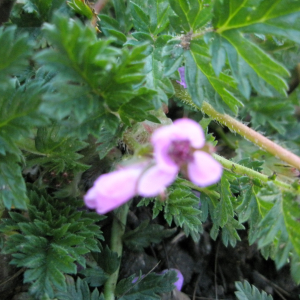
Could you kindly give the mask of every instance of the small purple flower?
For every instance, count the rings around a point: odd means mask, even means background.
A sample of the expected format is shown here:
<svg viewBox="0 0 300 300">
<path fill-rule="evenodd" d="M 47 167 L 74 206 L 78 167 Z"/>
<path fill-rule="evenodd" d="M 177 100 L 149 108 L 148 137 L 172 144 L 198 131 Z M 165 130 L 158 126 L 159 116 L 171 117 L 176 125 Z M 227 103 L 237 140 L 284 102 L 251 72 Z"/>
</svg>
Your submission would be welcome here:
<svg viewBox="0 0 300 300">
<path fill-rule="evenodd" d="M 185 72 L 185 67 L 182 67 L 178 68 L 178 70 L 180 74 L 181 81 L 175 81 L 180 84 L 185 88 L 187 88 L 187 87 L 184 74 Z"/>
<path fill-rule="evenodd" d="M 222 166 L 209 153 L 200 150 L 205 144 L 205 137 L 202 129 L 197 122 L 189 119 L 180 119 L 175 121 L 172 125 L 162 127 L 156 130 L 152 136 L 151 141 L 154 148 L 154 157 L 156 161 L 156 165 L 145 172 L 140 180 L 139 189 L 144 196 L 151 196 L 152 189 L 148 190 L 150 184 L 156 186 L 157 191 L 160 191 L 173 182 L 180 170 L 195 184 L 202 187 L 206 187 L 219 181 L 222 174 Z"/>
<path fill-rule="evenodd" d="M 101 175 L 95 182 L 93 186 L 83 198 L 87 207 L 94 209 L 100 214 L 104 214 L 120 206 L 128 201 L 137 194 L 146 197 L 153 197 L 163 193 L 166 187 L 170 185 L 175 180 L 179 170 L 195 184 L 201 187 L 206 187 L 219 181 L 222 174 L 222 166 L 208 153 L 204 151 L 205 141 L 204 132 L 198 123 L 192 120 L 184 118 L 177 120 L 171 125 L 161 127 L 155 130 L 151 138 L 154 160 L 147 160 L 143 162 L 127 166 L 110 173 Z"/>
</svg>

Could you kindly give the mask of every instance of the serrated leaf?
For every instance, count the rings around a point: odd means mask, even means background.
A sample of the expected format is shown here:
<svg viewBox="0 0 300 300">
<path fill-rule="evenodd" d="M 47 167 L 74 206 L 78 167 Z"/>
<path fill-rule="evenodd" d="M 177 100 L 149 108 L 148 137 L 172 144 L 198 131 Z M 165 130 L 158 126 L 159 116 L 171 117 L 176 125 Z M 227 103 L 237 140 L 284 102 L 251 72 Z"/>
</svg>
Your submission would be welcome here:
<svg viewBox="0 0 300 300">
<path fill-rule="evenodd" d="M 261 0 L 257 3 L 250 0 L 240 1 L 216 1 L 214 12 L 213 25 L 217 33 L 219 34 L 232 44 L 237 52 L 256 73 L 256 74 L 282 94 L 286 95 L 287 84 L 283 78 L 289 76 L 289 72 L 284 66 L 277 62 L 268 54 L 252 42 L 246 37 L 242 33 L 246 32 L 284 35 L 293 40 L 298 39 L 299 35 L 296 33 L 297 29 L 291 24 L 291 20 L 295 20 L 300 11 L 300 6 L 298 2 L 290 0 L 288 2 L 281 0 L 274 2 L 271 7 Z M 245 90 L 246 86 L 241 87 L 246 98 L 249 92 Z M 244 85 L 247 80 L 244 78 Z M 228 58 L 233 57 L 228 54 Z"/>
<path fill-rule="evenodd" d="M 27 204 L 28 200 L 26 193 L 26 188 L 24 180 L 22 176 L 22 171 L 16 156 L 8 154 L 9 155 L 4 156 L 0 154 L 0 200 L 1 206 L 4 205 L 7 209 L 11 209 L 13 206 L 20 209 L 26 209 Z"/>
<path fill-rule="evenodd" d="M 4 226 L 1 226 L 0 230 L 4 232 L 13 226 L 21 233 L 10 235 L 4 246 L 5 253 L 12 253 L 13 258 L 12 263 L 18 266 L 28 268 L 25 272 L 23 281 L 31 284 L 30 289 L 31 293 L 40 298 L 46 294 L 52 298 L 54 294 L 54 290 L 66 290 L 65 278 L 64 273 L 76 273 L 76 269 L 75 261 L 85 267 L 85 259 L 83 255 L 90 251 L 90 247 L 95 251 L 99 251 L 96 237 L 101 238 L 101 233 L 98 226 L 93 227 L 93 223 L 100 219 L 91 214 L 91 219 L 88 218 L 89 213 L 77 210 L 79 203 L 75 200 L 64 199 L 64 201 L 54 199 L 40 190 L 39 193 L 29 191 L 30 204 L 28 206 L 29 221 L 25 219 L 13 212 L 14 225 L 11 220 L 4 220 Z M 70 225 L 76 221 L 76 227 Z M 5 226 L 6 222 L 9 227 Z"/>
<path fill-rule="evenodd" d="M 159 294 L 164 292 L 168 292 L 172 291 L 174 287 L 173 283 L 177 281 L 177 275 L 175 271 L 168 271 L 167 273 L 160 275 L 153 273 L 151 273 L 143 278 L 137 283 L 133 284 L 134 275 L 128 278 L 121 280 L 117 285 L 116 290 L 116 294 L 119 300 L 160 300 L 161 298 Z"/>
<path fill-rule="evenodd" d="M 72 0 L 67 2 L 68 4 L 76 13 L 84 16 L 91 20 L 94 16 L 94 14 L 92 10 L 88 4 L 84 1 L 78 0 Z"/>
<path fill-rule="evenodd" d="M 250 41 L 244 38 L 242 34 L 236 31 L 227 31 L 221 34 L 226 40 L 230 42 L 238 53 L 258 75 L 268 83 L 274 87 L 277 91 L 286 96 L 286 91 L 288 86 L 284 78 L 289 76 L 289 71 L 283 66 L 277 62 L 270 56 L 261 49 L 256 45 Z"/>
<path fill-rule="evenodd" d="M 76 284 L 74 280 L 71 276 L 66 276 L 67 286 L 67 287 L 66 291 L 62 292 L 58 292 L 55 294 L 55 298 L 59 300 L 104 300 L 104 299 L 103 295 L 100 295 L 98 290 L 94 288 L 93 292 L 91 292 L 87 283 L 79 278 L 77 279 Z"/>
<path fill-rule="evenodd" d="M 70 21 L 64 17 L 57 15 L 53 24 L 45 24 L 44 29 L 45 35 L 53 47 L 39 52 L 36 57 L 37 61 L 44 65 L 45 69 L 55 72 L 56 75 L 49 84 L 51 91 L 57 91 L 45 95 L 45 100 L 40 110 L 47 115 L 55 116 L 59 120 L 71 115 L 70 119 L 66 123 L 70 132 L 75 135 L 81 133 L 82 138 L 86 138 L 87 134 L 97 135 L 103 122 L 107 123 L 112 132 L 117 128 L 117 116 L 110 114 L 109 110 L 116 112 L 120 107 L 134 98 L 147 99 L 150 106 L 152 92 L 140 85 L 146 77 L 143 62 L 149 49 L 147 45 L 140 45 L 130 50 L 117 48 L 110 45 L 114 40 L 99 40 L 91 27 L 84 26 L 79 22 Z"/>
<path fill-rule="evenodd" d="M 149 224 L 149 220 L 145 220 L 144 222 L 134 230 L 126 232 L 123 237 L 123 241 L 128 248 L 134 251 L 141 251 L 145 248 L 149 247 L 153 243 L 160 243 L 164 239 L 173 235 L 176 229 L 164 229 L 163 226 L 156 224 Z"/>
<path fill-rule="evenodd" d="M 125 2 L 122 0 L 112 0 L 112 2 L 114 6 L 117 20 L 120 25 L 120 30 L 121 28 L 122 32 L 126 33 L 130 30 L 132 26 L 132 22 L 131 18 L 129 5 L 125 6 Z"/>
<path fill-rule="evenodd" d="M 140 0 L 131 1 L 131 11 L 133 18 L 133 22 L 134 26 L 137 31 L 141 31 L 148 32 L 155 36 L 166 29 L 167 26 L 169 25 L 168 16 L 170 14 L 170 10 L 168 1 L 160 0 L 150 0 L 146 2 Z"/>
<path fill-rule="evenodd" d="M 170 226 L 172 221 L 174 221 L 176 225 L 182 227 L 186 235 L 188 236 L 191 234 L 192 238 L 196 241 L 198 240 L 202 231 L 201 215 L 201 211 L 199 208 L 199 198 L 193 194 L 190 190 L 183 186 L 179 185 L 172 189 L 167 200 L 165 201 L 164 210 L 164 216 Z"/>
<path fill-rule="evenodd" d="M 218 33 L 232 29 L 239 28 L 261 23 L 270 22 L 275 19 L 291 14 L 295 13 L 300 11 L 300 5 L 298 1 L 288 0 L 279 0 L 275 2 L 270 6 L 269 3 L 263 2 L 265 1 L 254 2 L 251 0 L 237 1 L 233 0 L 227 1 L 217 0 L 214 5 L 214 16 L 213 23 L 214 27 L 218 29 Z"/>
<path fill-rule="evenodd" d="M 28 60 L 33 48 L 31 44 L 28 41 L 28 37 L 26 34 L 20 35 L 16 37 L 16 27 L 12 26 L 6 27 L 2 26 L 0 29 L 0 42 L 1 46 L 0 51 L 0 77 L 1 85 L 5 85 L 8 80 L 9 76 L 14 75 L 23 70 L 28 64 Z"/>
<path fill-rule="evenodd" d="M 217 206 L 214 213 L 214 219 L 215 217 L 217 223 L 220 227 L 224 227 L 227 222 L 232 218 L 233 218 L 234 214 L 232 202 L 233 197 L 232 196 L 228 179 L 223 175 L 221 179 L 221 189 L 220 193 L 221 197 L 220 201 Z"/>
<path fill-rule="evenodd" d="M 85 281 L 90 285 L 88 286 L 95 287 L 102 286 L 106 281 L 108 279 L 108 275 L 102 269 L 98 267 L 94 267 L 96 268 L 87 268 L 79 273 L 83 274 L 85 276 L 84 281 Z"/>
<path fill-rule="evenodd" d="M 170 21 L 173 28 L 179 33 L 194 31 L 203 26 L 210 20 L 211 16 L 212 7 L 211 5 L 207 5 L 206 1 L 201 1 L 203 2 L 198 1 L 178 0 L 169 0 L 171 8 L 175 12 L 176 16 L 170 16 Z"/>
<path fill-rule="evenodd" d="M 54 126 L 41 127 L 37 130 L 37 134 L 35 140 L 35 145 L 38 155 L 32 155 L 28 158 L 27 163 L 28 166 L 32 166 L 37 164 L 45 167 L 46 168 L 59 173 L 63 172 L 65 170 L 72 170 L 73 172 L 86 170 L 89 167 L 78 160 L 83 157 L 78 152 L 88 145 L 86 143 L 81 141 L 75 138 L 69 137 L 64 136 L 61 131 L 59 126 L 52 125 Z"/>
<path fill-rule="evenodd" d="M 121 258 L 120 258 L 116 252 L 111 251 L 107 245 L 106 246 L 104 250 L 103 250 L 99 253 L 94 254 L 94 257 L 97 263 L 105 273 L 109 274 L 113 274 L 117 269 L 119 267 Z"/>
<path fill-rule="evenodd" d="M 14 84 L 11 80 L 10 84 L 3 88 L 0 95 L 0 154 L 4 155 L 8 152 L 18 155 L 21 153 L 18 147 L 17 142 L 27 137 L 31 134 L 31 130 L 33 126 L 39 126 L 47 124 L 47 117 L 40 114 L 39 110 L 42 94 L 45 90 L 40 81 L 32 81 L 25 85 L 20 87 L 16 87 L 16 81 Z"/>
<path fill-rule="evenodd" d="M 235 282 L 235 285 L 238 291 L 236 292 L 235 293 L 235 294 L 239 300 L 271 300 L 273 299 L 271 295 L 267 295 L 267 293 L 263 291 L 261 292 L 254 286 L 252 284 L 252 286 L 246 281 L 242 282 Z"/>
<path fill-rule="evenodd" d="M 238 107 L 244 105 L 240 101 L 236 96 L 237 92 L 235 89 L 236 84 L 231 77 L 222 73 L 219 74 L 219 77 L 216 76 L 210 61 L 210 55 L 209 57 L 208 46 L 203 42 L 205 41 L 192 41 L 190 47 L 191 45 L 191 54 L 193 57 L 194 62 L 197 66 L 200 72 L 205 79 L 206 76 L 206 82 L 203 80 L 196 84 L 201 84 L 206 91 L 205 100 L 210 102 L 210 97 L 206 95 L 212 94 L 211 93 L 212 88 L 220 95 L 222 99 L 228 106 L 233 112 L 237 113 Z M 186 65 L 186 68 L 189 68 L 189 65 Z"/>
</svg>

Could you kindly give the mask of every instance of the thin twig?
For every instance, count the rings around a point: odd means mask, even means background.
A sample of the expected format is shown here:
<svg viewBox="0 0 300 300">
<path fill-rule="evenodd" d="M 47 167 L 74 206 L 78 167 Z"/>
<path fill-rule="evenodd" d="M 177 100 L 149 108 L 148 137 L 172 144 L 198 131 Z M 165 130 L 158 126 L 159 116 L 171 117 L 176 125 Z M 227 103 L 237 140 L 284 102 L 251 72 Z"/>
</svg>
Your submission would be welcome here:
<svg viewBox="0 0 300 300">
<path fill-rule="evenodd" d="M 21 274 L 26 270 L 26 268 L 22 268 L 9 278 L 6 280 L 2 282 L 0 282 L 0 286 L 4 285 L 8 282 L 19 276 Z"/>
</svg>

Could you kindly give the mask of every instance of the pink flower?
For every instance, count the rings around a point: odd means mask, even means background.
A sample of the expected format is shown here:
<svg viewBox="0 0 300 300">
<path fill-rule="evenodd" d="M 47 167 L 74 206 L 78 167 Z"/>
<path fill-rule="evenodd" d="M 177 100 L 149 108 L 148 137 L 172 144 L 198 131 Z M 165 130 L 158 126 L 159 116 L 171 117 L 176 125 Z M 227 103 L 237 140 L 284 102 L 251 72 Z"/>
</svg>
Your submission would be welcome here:
<svg viewBox="0 0 300 300">
<path fill-rule="evenodd" d="M 138 164 L 134 164 L 100 176 L 94 183 L 92 187 L 88 191 L 84 197 L 84 201 L 87 207 L 92 209 L 96 209 L 97 213 L 104 214 L 124 204 L 136 195 L 147 196 L 149 195 L 156 196 L 166 188 L 166 184 L 158 187 L 149 181 L 146 182 L 142 181 L 144 174 L 147 170 L 152 165 L 151 161 L 147 161 Z M 147 184 L 147 195 L 143 193 L 143 187 L 141 184 Z M 164 183 L 164 174 L 160 174 L 161 182 Z"/>
<path fill-rule="evenodd" d="M 162 190 L 174 181 L 180 169 L 194 184 L 202 187 L 206 187 L 219 181 L 222 174 L 222 166 L 209 154 L 200 149 L 205 146 L 205 137 L 202 129 L 197 122 L 189 119 L 180 119 L 175 121 L 172 125 L 162 127 L 156 130 L 152 136 L 151 141 L 154 148 L 154 157 L 156 161 L 156 165 L 145 172 L 140 180 L 139 187 L 141 194 L 145 196 L 152 196 L 153 189 L 148 189 L 150 183 L 155 186 L 157 191 Z"/>
<path fill-rule="evenodd" d="M 84 200 L 87 207 L 94 209 L 100 214 L 104 214 L 120 206 L 128 201 L 137 194 L 137 183 L 145 167 L 145 164 L 136 164 L 128 167 L 123 168 L 110 173 L 101 175 L 94 183 L 93 187 L 89 189 L 87 193 L 84 197 Z"/>
<path fill-rule="evenodd" d="M 178 119 L 171 125 L 160 127 L 152 134 L 151 141 L 153 148 L 154 162 L 150 160 L 124 167 L 111 173 L 101 175 L 94 183 L 92 187 L 83 198 L 87 207 L 95 209 L 100 214 L 104 214 L 120 206 L 128 201 L 137 194 L 146 197 L 152 197 L 163 193 L 166 187 L 168 186 L 175 180 L 179 170 L 196 185 L 203 187 L 216 183 L 220 180 L 222 173 L 222 166 L 209 154 L 203 150 L 205 145 L 205 137 L 202 129 L 197 122 L 189 119 Z"/>
</svg>

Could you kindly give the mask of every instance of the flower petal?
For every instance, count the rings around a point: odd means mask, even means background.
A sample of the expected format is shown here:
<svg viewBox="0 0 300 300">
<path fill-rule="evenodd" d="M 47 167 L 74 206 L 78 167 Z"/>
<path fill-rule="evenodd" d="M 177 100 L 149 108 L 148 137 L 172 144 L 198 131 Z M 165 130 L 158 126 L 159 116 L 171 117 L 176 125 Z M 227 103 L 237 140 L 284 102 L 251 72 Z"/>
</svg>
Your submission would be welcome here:
<svg viewBox="0 0 300 300">
<path fill-rule="evenodd" d="M 156 130 L 153 134 L 151 140 L 152 144 L 154 148 L 154 156 L 158 165 L 159 165 L 167 171 L 169 170 L 171 172 L 176 167 L 176 163 L 172 160 L 168 154 L 173 141 L 189 141 L 191 146 L 195 148 L 200 148 L 204 146 L 205 142 L 205 137 L 204 133 L 202 129 L 198 123 L 192 120 L 185 118 L 177 120 L 171 125 L 161 127 Z"/>
<path fill-rule="evenodd" d="M 104 214 L 120 206 L 132 198 L 136 193 L 136 188 L 138 179 L 142 172 L 145 166 L 131 166 L 131 167 L 122 169 L 106 174 L 101 175 L 95 182 L 93 186 L 87 193 L 84 197 L 84 201 L 89 208 L 95 208 L 99 214 Z"/>
<path fill-rule="evenodd" d="M 203 147 L 205 143 L 205 137 L 204 132 L 200 125 L 195 121 L 187 118 L 181 118 L 183 119 L 178 119 L 173 122 L 175 129 L 176 127 L 176 132 L 179 137 L 180 135 L 180 139 L 182 140 L 184 139 L 189 140 L 192 146 L 197 149 Z"/>
<path fill-rule="evenodd" d="M 180 75 L 181 81 L 175 81 L 184 87 L 185 88 L 187 88 L 187 85 L 185 79 L 185 67 L 182 67 L 178 68 L 178 70 Z"/>
<path fill-rule="evenodd" d="M 205 187 L 217 183 L 220 179 L 222 175 L 222 165 L 213 158 L 212 156 L 205 152 L 201 151 L 194 151 L 194 161 L 188 165 L 188 175 L 190 180 L 195 184 L 201 187 Z"/>
<path fill-rule="evenodd" d="M 159 195 L 160 193 L 164 191 L 166 187 L 170 185 L 175 179 L 178 172 L 178 168 L 170 172 L 168 172 L 156 165 L 144 172 L 142 176 L 138 182 L 138 193 L 142 196 L 147 197 L 151 197 Z"/>
</svg>

